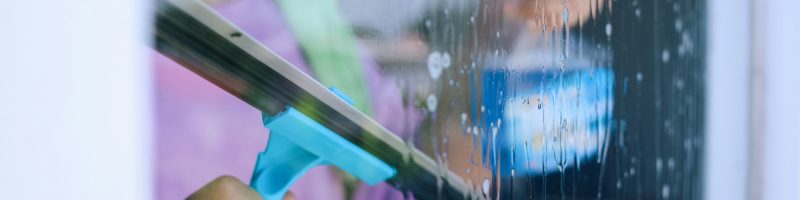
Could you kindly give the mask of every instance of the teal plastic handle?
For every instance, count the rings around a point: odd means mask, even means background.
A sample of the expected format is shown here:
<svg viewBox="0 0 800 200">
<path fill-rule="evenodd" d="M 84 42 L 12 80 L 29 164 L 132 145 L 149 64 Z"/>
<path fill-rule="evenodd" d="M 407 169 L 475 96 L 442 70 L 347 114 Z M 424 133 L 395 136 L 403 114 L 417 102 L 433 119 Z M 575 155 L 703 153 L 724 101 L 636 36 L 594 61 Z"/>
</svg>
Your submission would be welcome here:
<svg viewBox="0 0 800 200">
<path fill-rule="evenodd" d="M 288 107 L 285 111 L 273 116 L 262 113 L 264 126 L 270 130 L 270 137 L 266 150 L 258 155 L 256 164 L 250 185 L 267 200 L 282 199 L 292 184 L 309 170 L 314 167 L 322 165 L 333 165 L 353 175 L 368 184 L 373 185 L 384 181 L 396 175 L 396 170 L 380 160 L 292 107 Z M 338 91 L 334 90 L 337 95 L 343 96 Z"/>
</svg>

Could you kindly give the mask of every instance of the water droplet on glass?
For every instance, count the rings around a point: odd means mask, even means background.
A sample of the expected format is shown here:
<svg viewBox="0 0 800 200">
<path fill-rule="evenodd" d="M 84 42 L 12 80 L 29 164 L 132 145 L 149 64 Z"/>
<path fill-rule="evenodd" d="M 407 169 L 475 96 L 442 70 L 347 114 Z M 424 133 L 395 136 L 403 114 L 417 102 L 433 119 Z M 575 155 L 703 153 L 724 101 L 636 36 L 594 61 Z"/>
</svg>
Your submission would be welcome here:
<svg viewBox="0 0 800 200">
<path fill-rule="evenodd" d="M 607 23 L 605 27 L 605 31 L 607 36 L 611 36 L 612 32 L 612 27 L 610 23 Z"/>
<path fill-rule="evenodd" d="M 663 165 L 662 160 L 661 158 L 657 158 L 656 161 L 656 171 L 660 173 L 662 169 Z"/>
<path fill-rule="evenodd" d="M 461 116 L 461 124 L 464 125 L 466 124 L 467 116 L 467 114 L 466 113 L 462 113 Z"/>
<path fill-rule="evenodd" d="M 542 109 L 543 103 L 541 98 L 537 98 L 537 107 L 540 111 Z"/>
<path fill-rule="evenodd" d="M 670 195 L 670 187 L 667 185 L 663 185 L 662 188 L 662 198 L 664 199 L 668 199 Z"/>
<path fill-rule="evenodd" d="M 662 61 L 665 63 L 669 62 L 670 58 L 670 54 L 669 50 L 665 49 L 662 52 Z"/>
<path fill-rule="evenodd" d="M 636 77 L 637 82 L 641 82 L 643 79 L 643 74 L 641 72 L 637 72 Z"/>
<path fill-rule="evenodd" d="M 635 12 L 635 16 L 638 18 L 641 17 L 641 12 L 639 8 L 636 8 Z"/>
<path fill-rule="evenodd" d="M 689 31 L 685 31 L 681 34 L 681 38 L 680 47 L 681 45 L 684 49 L 684 52 L 690 52 L 693 50 L 694 44 L 691 37 L 688 32 Z"/>
<path fill-rule="evenodd" d="M 566 24 L 568 23 L 569 13 L 568 8 L 566 6 L 563 8 L 562 17 L 563 23 Z"/>
<path fill-rule="evenodd" d="M 683 80 L 683 79 L 678 78 L 676 79 L 675 80 L 675 87 L 679 90 L 683 90 L 685 86 L 685 84 Z"/>
<path fill-rule="evenodd" d="M 482 190 L 484 194 L 484 195 L 488 195 L 489 194 L 490 186 L 490 181 L 488 179 L 484 179 L 482 183 Z"/>
<path fill-rule="evenodd" d="M 427 97 L 427 101 L 426 101 L 428 109 L 431 112 L 435 112 L 437 107 L 438 101 L 436 96 L 434 95 L 430 95 Z"/>
<path fill-rule="evenodd" d="M 674 169 L 675 163 L 674 158 L 669 158 L 668 161 L 667 166 L 668 164 L 668 168 L 671 170 Z"/>
<path fill-rule="evenodd" d="M 451 64 L 451 58 L 448 52 L 442 52 L 442 57 L 439 64 L 443 67 L 441 68 L 449 68 Z"/>
<path fill-rule="evenodd" d="M 436 51 L 434 51 L 429 54 L 427 62 L 429 72 L 431 77 L 435 80 L 439 78 L 442 73 L 443 69 L 443 64 L 442 59 L 443 61 L 443 56 L 440 52 Z"/>
</svg>

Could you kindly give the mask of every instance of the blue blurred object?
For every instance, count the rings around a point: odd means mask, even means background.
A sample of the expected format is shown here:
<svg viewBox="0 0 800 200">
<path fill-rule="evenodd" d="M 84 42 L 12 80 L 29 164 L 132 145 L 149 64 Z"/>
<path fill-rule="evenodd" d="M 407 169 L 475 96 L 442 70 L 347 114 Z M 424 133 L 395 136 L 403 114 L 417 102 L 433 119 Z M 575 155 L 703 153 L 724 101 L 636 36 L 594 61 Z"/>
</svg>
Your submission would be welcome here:
<svg viewBox="0 0 800 200">
<path fill-rule="evenodd" d="M 511 72 L 506 69 L 486 69 L 484 79 L 484 103 L 486 117 L 483 122 L 486 127 L 484 137 L 483 153 L 489 157 L 491 166 L 496 169 L 498 167 L 507 174 L 544 174 L 560 170 L 587 162 L 592 158 L 602 159 L 602 152 L 607 145 L 613 108 L 614 74 L 610 68 L 584 68 L 565 70 L 546 70 L 524 69 Z M 513 162 L 498 162 L 498 158 L 505 159 Z"/>
</svg>

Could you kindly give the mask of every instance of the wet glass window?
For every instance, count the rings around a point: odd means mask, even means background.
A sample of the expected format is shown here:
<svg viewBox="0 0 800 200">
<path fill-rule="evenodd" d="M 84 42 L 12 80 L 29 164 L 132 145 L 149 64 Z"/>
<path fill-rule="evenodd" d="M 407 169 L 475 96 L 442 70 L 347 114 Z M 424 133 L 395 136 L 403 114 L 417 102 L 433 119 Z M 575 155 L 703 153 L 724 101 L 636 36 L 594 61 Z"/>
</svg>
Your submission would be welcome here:
<svg viewBox="0 0 800 200">
<path fill-rule="evenodd" d="M 453 171 L 466 180 L 476 192 L 492 198 L 584 198 L 681 199 L 698 198 L 701 193 L 701 162 L 703 103 L 704 1 L 419 1 L 385 2 L 345 0 L 339 2 L 340 11 L 348 21 L 362 48 L 374 61 L 385 78 L 391 78 L 400 90 L 404 108 L 420 118 L 408 121 L 397 131 L 404 133 L 407 141 L 422 149 L 442 167 Z M 378 107 L 385 102 L 372 102 Z"/>
<path fill-rule="evenodd" d="M 452 198 L 447 188 L 453 186 L 443 174 L 454 173 L 466 188 L 464 198 L 539 199 L 696 199 L 702 196 L 705 83 L 705 0 L 675 1 L 604 0 L 410 1 L 325 0 L 301 1 L 217 0 L 205 3 L 245 32 L 226 36 L 233 38 L 248 35 L 327 87 L 334 87 L 353 100 L 353 106 L 402 139 L 409 148 L 419 149 L 436 163 L 435 195 L 414 193 L 412 182 L 395 181 L 388 185 L 364 186 L 345 173 L 335 173 L 342 181 L 344 195 L 355 198 L 424 197 Z"/>
</svg>

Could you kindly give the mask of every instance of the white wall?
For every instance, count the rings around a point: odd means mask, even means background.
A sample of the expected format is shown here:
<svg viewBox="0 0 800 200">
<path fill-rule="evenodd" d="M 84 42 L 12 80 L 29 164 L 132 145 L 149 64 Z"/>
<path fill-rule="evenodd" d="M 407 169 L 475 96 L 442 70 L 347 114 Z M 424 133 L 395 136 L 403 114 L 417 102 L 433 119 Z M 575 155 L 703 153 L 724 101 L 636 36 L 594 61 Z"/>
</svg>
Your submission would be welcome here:
<svg viewBox="0 0 800 200">
<path fill-rule="evenodd" d="M 800 38 L 800 26 L 797 21 L 800 17 L 800 1 L 794 0 L 766 0 L 757 2 L 762 3 L 758 23 L 762 24 L 756 31 L 760 32 L 758 40 L 764 43 L 759 54 L 764 76 L 763 83 L 763 101 L 764 115 L 763 122 L 764 126 L 762 131 L 764 146 L 762 153 L 763 168 L 761 172 L 763 181 L 762 194 L 762 199 L 800 199 L 800 152 L 798 152 L 800 144 Z"/>
<path fill-rule="evenodd" d="M 3 0 L 0 4 L 0 113 L 0 199 L 152 199 L 151 140 L 151 103 L 152 99 L 149 60 L 145 38 L 149 38 L 148 3 L 139 0 L 23 1 Z"/>
<path fill-rule="evenodd" d="M 707 116 L 705 160 L 704 166 L 705 178 L 705 198 L 714 200 L 718 199 L 733 200 L 746 199 L 748 194 L 748 161 L 749 145 L 748 141 L 749 117 L 749 73 L 751 62 L 750 58 L 751 18 L 750 5 L 748 0 L 708 0 L 708 20 L 709 27 L 708 44 L 707 93 L 706 112 Z"/>
</svg>

